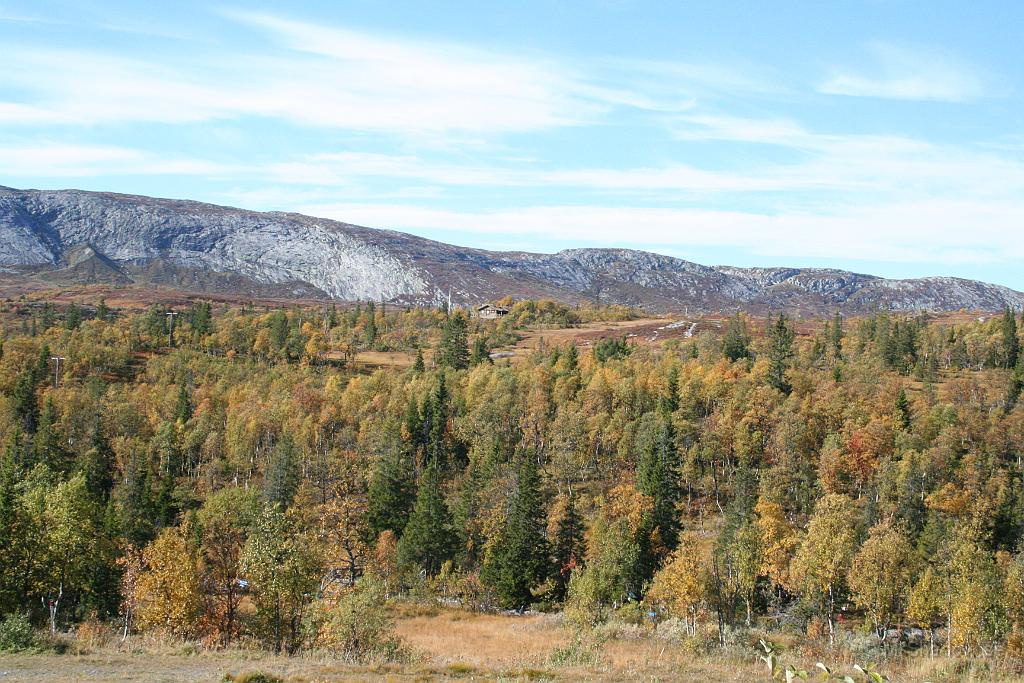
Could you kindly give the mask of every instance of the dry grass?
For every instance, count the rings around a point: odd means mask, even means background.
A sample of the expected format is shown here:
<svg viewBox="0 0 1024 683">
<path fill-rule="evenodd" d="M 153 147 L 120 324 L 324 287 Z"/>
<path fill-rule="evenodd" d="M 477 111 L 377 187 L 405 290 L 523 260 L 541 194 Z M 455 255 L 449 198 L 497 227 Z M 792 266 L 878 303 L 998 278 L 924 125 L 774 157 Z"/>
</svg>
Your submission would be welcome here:
<svg viewBox="0 0 1024 683">
<path fill-rule="evenodd" d="M 427 662 L 441 666 L 463 664 L 486 669 L 524 667 L 543 667 L 552 649 L 567 644 L 569 635 L 554 623 L 553 618 L 546 615 L 510 616 L 453 611 L 445 611 L 435 614 L 427 614 L 405 617 L 398 621 L 397 631 L 417 652 L 422 653 Z"/>
<path fill-rule="evenodd" d="M 415 652 L 412 663 L 375 666 L 353 666 L 321 654 L 293 657 L 277 656 L 256 650 L 211 651 L 176 642 L 134 635 L 123 647 L 118 638 L 97 632 L 73 642 L 69 654 L 32 654 L 0 655 L 0 683 L 38 681 L 61 683 L 73 681 L 221 681 L 227 673 L 235 676 L 260 671 L 278 676 L 289 683 L 384 680 L 401 681 L 459 680 L 658 681 L 744 682 L 753 683 L 770 680 L 750 648 L 695 652 L 685 644 L 655 638 L 635 627 L 604 630 L 604 637 L 593 641 L 592 658 L 558 664 L 551 657 L 556 648 L 567 648 L 573 640 L 556 615 L 496 615 L 406 604 L 396 608 L 397 630 Z M 1024 679 L 1004 662 L 966 661 L 917 655 L 882 664 L 879 668 L 899 683 L 939 683 L 997 681 L 1024 683 Z M 852 674 L 849 656 L 814 651 L 804 642 L 784 654 L 783 661 L 813 671 L 814 662 L 821 658 Z"/>
</svg>

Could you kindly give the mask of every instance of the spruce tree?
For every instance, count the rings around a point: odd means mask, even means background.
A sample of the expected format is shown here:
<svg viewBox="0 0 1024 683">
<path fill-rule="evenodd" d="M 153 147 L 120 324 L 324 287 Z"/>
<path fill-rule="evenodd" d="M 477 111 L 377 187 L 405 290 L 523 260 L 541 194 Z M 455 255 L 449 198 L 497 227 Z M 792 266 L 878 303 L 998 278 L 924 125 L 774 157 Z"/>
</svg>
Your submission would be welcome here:
<svg viewBox="0 0 1024 683">
<path fill-rule="evenodd" d="M 748 358 L 750 354 L 749 351 L 750 337 L 747 331 L 747 327 L 746 322 L 739 312 L 730 318 L 723 340 L 722 352 L 725 358 L 733 362 L 741 359 Z"/>
<path fill-rule="evenodd" d="M 269 505 L 278 505 L 283 510 L 290 506 L 298 489 L 301 476 L 298 459 L 297 449 L 291 437 L 284 435 L 276 444 L 271 455 L 265 479 L 264 497 Z"/>
<path fill-rule="evenodd" d="M 419 482 L 415 506 L 396 549 L 398 563 L 403 566 L 421 569 L 429 576 L 434 576 L 439 572 L 444 563 L 454 558 L 458 545 L 451 514 L 442 496 L 442 482 L 438 467 L 432 463 L 424 472 Z"/>
<path fill-rule="evenodd" d="M 773 324 L 769 327 L 768 336 L 768 354 L 769 358 L 768 381 L 770 385 L 784 393 L 789 393 L 792 388 L 785 377 L 793 351 L 792 347 L 795 337 L 793 330 L 784 314 L 780 314 Z"/>
<path fill-rule="evenodd" d="M 14 414 L 20 423 L 21 428 L 28 434 L 34 434 L 38 424 L 38 406 L 35 391 L 34 371 L 26 369 L 20 373 L 13 392 Z"/>
<path fill-rule="evenodd" d="M 80 469 L 84 475 L 87 490 L 97 504 L 105 505 L 110 497 L 114 482 L 115 459 L 113 451 L 104 433 L 99 416 L 96 416 L 90 446 L 80 458 Z"/>
<path fill-rule="evenodd" d="M 583 524 L 577 510 L 574 496 L 570 493 L 567 497 L 563 514 L 558 522 L 552 544 L 552 551 L 554 586 L 554 599 L 561 600 L 565 598 L 572 572 L 580 561 L 584 547 Z"/>
<path fill-rule="evenodd" d="M 569 374 L 574 373 L 578 368 L 578 359 L 579 355 L 578 348 L 575 343 L 570 342 L 567 348 L 565 356 L 566 360 L 566 369 Z"/>
<path fill-rule="evenodd" d="M 56 409 L 52 398 L 47 396 L 40 414 L 38 428 L 35 435 L 34 444 L 36 462 L 45 464 L 51 471 L 57 474 L 66 474 L 69 468 L 58 429 Z"/>
<path fill-rule="evenodd" d="M 64 319 L 66 329 L 70 331 L 76 330 L 81 325 L 82 317 L 81 309 L 73 302 L 66 308 Z"/>
<path fill-rule="evenodd" d="M 667 376 L 665 392 L 659 399 L 659 411 L 668 418 L 679 408 L 679 401 L 678 368 L 674 364 L 670 369 Z"/>
<path fill-rule="evenodd" d="M 442 336 L 437 355 L 437 365 L 458 370 L 467 368 L 469 364 L 468 334 L 467 329 L 468 324 L 466 318 L 460 311 L 447 318 L 442 332 Z"/>
<path fill-rule="evenodd" d="M 657 565 L 658 555 L 664 550 L 674 550 L 678 542 L 680 526 L 680 517 L 677 507 L 681 497 L 681 489 L 679 485 L 679 456 L 675 441 L 675 433 L 671 421 L 661 415 L 648 414 L 644 437 L 640 444 L 640 453 L 636 469 L 636 488 L 652 500 L 652 506 L 643 523 L 641 543 L 641 574 L 650 579 Z"/>
<path fill-rule="evenodd" d="M 97 306 L 96 311 L 96 319 L 104 322 L 108 322 L 110 317 L 110 310 L 106 303 L 104 298 L 101 298 Z"/>
<path fill-rule="evenodd" d="M 835 359 L 842 359 L 842 341 L 844 336 L 843 325 L 843 320 L 841 314 L 837 311 L 835 314 L 832 324 L 828 330 L 828 337 Z"/>
<path fill-rule="evenodd" d="M 483 363 L 490 363 L 492 362 L 486 340 L 483 336 L 479 336 L 474 339 L 469 363 L 474 366 Z"/>
<path fill-rule="evenodd" d="M 509 503 L 508 516 L 496 542 L 486 558 L 481 573 L 481 580 L 495 591 L 501 606 L 511 609 L 526 608 L 532 601 L 533 595 L 532 590 L 547 578 L 549 568 L 548 559 L 549 548 L 545 535 L 545 515 L 539 477 L 535 461 L 531 454 L 520 457 L 516 487 Z"/>
<path fill-rule="evenodd" d="M 895 409 L 897 426 L 901 429 L 906 431 L 910 429 L 912 415 L 909 401 L 905 390 L 901 388 L 897 395 L 895 403 Z"/>
<path fill-rule="evenodd" d="M 193 412 L 193 408 L 191 395 L 186 382 L 183 380 L 178 383 L 178 389 L 174 414 L 174 421 L 179 424 L 183 425 L 191 419 Z"/>
<path fill-rule="evenodd" d="M 413 463 L 410 457 L 399 448 L 392 455 L 381 459 L 374 471 L 369 484 L 367 498 L 367 522 L 375 538 L 386 529 L 392 531 L 396 537 L 401 537 L 409 518 L 412 505 L 415 499 L 415 483 Z"/>
<path fill-rule="evenodd" d="M 1020 355 L 1020 345 L 1015 314 L 1008 306 L 1004 312 L 1002 324 L 1002 339 L 1004 367 L 1011 369 L 1016 368 Z"/>
<path fill-rule="evenodd" d="M 425 370 L 425 364 L 422 349 L 418 348 L 417 347 L 415 360 L 412 368 L 414 373 L 418 374 L 422 374 Z"/>
</svg>

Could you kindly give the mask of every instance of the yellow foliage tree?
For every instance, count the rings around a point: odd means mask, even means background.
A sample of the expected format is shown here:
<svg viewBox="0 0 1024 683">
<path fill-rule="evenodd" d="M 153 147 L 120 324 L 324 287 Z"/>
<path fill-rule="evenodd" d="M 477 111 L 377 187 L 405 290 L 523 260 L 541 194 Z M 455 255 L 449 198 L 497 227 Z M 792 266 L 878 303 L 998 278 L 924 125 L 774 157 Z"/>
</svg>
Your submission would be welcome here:
<svg viewBox="0 0 1024 683">
<path fill-rule="evenodd" d="M 914 572 L 914 553 L 909 541 L 901 530 L 886 522 L 874 526 L 869 532 L 868 538 L 855 556 L 848 581 L 855 604 L 865 610 L 880 638 L 884 637 L 885 630 L 902 612 L 911 587 L 911 578 Z"/>
<path fill-rule="evenodd" d="M 699 618 L 706 609 L 708 598 L 706 588 L 708 584 L 706 573 L 711 562 L 712 545 L 709 539 L 694 533 L 688 533 L 681 536 L 679 545 L 664 566 L 655 576 L 647 595 L 647 600 L 664 606 L 669 612 L 682 618 L 690 635 L 696 634 Z"/>
<path fill-rule="evenodd" d="M 198 574 L 195 561 L 180 530 L 175 528 L 168 528 L 143 550 L 144 569 L 135 582 L 135 603 L 137 607 L 137 623 L 141 630 L 153 629 L 168 632 L 181 637 L 191 637 L 195 634 L 200 614 L 201 599 Z"/>
<path fill-rule="evenodd" d="M 807 597 L 820 602 L 827 623 L 830 643 L 835 643 L 835 613 L 857 546 L 859 532 L 856 506 L 848 497 L 837 494 L 829 494 L 819 500 L 809 523 L 807 533 L 794 558 L 790 570 L 794 580 L 802 589 Z"/>
</svg>

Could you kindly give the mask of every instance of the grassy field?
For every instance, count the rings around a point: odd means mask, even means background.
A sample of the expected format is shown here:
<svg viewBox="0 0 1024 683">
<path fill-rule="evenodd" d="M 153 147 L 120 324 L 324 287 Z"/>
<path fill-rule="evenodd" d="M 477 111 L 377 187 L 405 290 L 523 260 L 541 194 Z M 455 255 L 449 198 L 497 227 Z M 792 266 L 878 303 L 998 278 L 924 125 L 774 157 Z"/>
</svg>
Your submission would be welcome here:
<svg viewBox="0 0 1024 683">
<path fill-rule="evenodd" d="M 522 616 L 477 613 L 431 607 L 403 606 L 397 612 L 397 630 L 412 652 L 408 663 L 358 666 L 322 655 L 283 657 L 252 650 L 214 651 L 135 635 L 123 646 L 113 633 L 74 640 L 67 654 L 40 653 L 0 655 L 0 683 L 38 681 L 56 682 L 87 681 L 221 681 L 262 670 L 290 683 L 311 683 L 319 681 L 429 681 L 434 680 L 685 681 L 754 683 L 771 679 L 751 648 L 743 646 L 697 651 L 682 642 L 653 637 L 631 627 L 603 632 L 602 636 L 574 649 L 572 633 L 562 626 L 558 615 L 530 614 Z M 998 667 L 982 659 L 970 665 L 943 657 L 914 656 L 882 663 L 877 667 L 895 681 L 910 683 L 968 681 L 1024 681 L 1002 662 Z M 810 670 L 809 680 L 819 680 L 813 665 L 821 657 L 846 673 L 853 673 L 853 662 L 848 655 L 796 650 L 783 656 L 785 662 Z"/>
</svg>

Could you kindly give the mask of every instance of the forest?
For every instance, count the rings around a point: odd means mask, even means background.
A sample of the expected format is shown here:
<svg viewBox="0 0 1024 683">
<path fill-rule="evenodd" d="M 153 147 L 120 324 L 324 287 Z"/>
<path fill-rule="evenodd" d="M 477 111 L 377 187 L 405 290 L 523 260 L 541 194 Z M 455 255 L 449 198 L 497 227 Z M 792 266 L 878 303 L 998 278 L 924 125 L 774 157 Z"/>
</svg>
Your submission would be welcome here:
<svg viewBox="0 0 1024 683">
<path fill-rule="evenodd" d="M 121 641 L 152 633 L 214 650 L 241 647 L 295 656 L 317 651 L 352 663 L 412 661 L 417 653 L 393 630 L 396 605 L 416 603 L 509 616 L 551 612 L 573 638 L 548 659 L 585 665 L 609 634 L 624 630 L 693 653 L 737 652 L 780 679 L 814 659 L 895 672 L 907 660 L 974 662 L 1011 674 L 1024 666 L 1024 360 L 1018 314 L 942 316 L 882 313 L 860 318 L 724 317 L 694 334 L 655 342 L 612 334 L 591 344 L 543 342 L 522 355 L 491 358 L 529 329 L 560 329 L 639 316 L 626 308 L 572 307 L 545 301 L 508 301 L 509 315 L 497 321 L 478 321 L 465 312 L 387 305 L 274 307 L 198 301 L 176 306 L 108 307 L 103 300 L 65 304 L 7 300 L 0 316 L 0 650 L 50 646 L 87 629 L 108 629 Z M 407 353 L 408 365 L 366 368 L 355 360 L 362 351 Z"/>
</svg>

